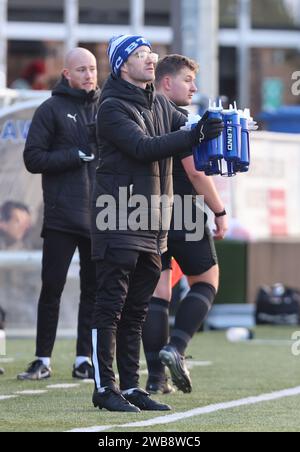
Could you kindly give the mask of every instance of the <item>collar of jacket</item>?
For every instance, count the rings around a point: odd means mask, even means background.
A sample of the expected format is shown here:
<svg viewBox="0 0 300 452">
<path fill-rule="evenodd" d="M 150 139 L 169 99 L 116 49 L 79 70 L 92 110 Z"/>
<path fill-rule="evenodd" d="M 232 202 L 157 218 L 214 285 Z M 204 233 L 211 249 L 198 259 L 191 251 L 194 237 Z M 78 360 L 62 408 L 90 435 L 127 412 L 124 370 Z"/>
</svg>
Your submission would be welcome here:
<svg viewBox="0 0 300 452">
<path fill-rule="evenodd" d="M 66 78 L 62 75 L 60 79 L 55 86 L 52 91 L 52 95 L 64 95 L 73 97 L 80 101 L 84 103 L 86 102 L 91 103 L 97 101 L 100 97 L 100 90 L 98 86 L 95 90 L 88 92 L 84 90 L 70 87 L 70 86 Z"/>
<path fill-rule="evenodd" d="M 119 77 L 117 77 L 112 73 L 105 82 L 104 86 L 103 86 L 100 98 L 100 103 L 104 101 L 107 97 L 114 97 L 133 103 L 141 105 L 144 108 L 151 110 L 155 97 L 155 91 L 153 83 L 147 84 L 146 89 L 143 89 L 124 80 Z"/>
<path fill-rule="evenodd" d="M 183 114 L 187 117 L 188 117 L 188 110 L 185 109 L 177 105 L 172 101 L 170 99 L 170 102 L 176 110 Z"/>
</svg>

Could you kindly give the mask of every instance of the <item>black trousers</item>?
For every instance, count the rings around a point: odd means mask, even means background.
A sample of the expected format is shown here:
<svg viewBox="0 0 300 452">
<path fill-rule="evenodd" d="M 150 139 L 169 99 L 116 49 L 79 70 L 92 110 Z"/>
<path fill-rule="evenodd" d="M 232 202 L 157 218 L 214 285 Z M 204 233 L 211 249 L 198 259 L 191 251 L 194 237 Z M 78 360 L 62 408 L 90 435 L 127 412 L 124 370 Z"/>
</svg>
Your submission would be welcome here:
<svg viewBox="0 0 300 452">
<path fill-rule="evenodd" d="M 105 387 L 115 387 L 115 376 L 113 370 L 113 364 L 115 349 L 121 390 L 138 387 L 139 383 L 139 365 L 142 325 L 145 320 L 149 301 L 159 280 L 161 269 L 161 259 L 159 255 L 132 250 L 112 249 L 108 248 L 105 253 L 104 259 L 96 262 L 97 277 L 97 294 L 93 320 L 92 341 L 92 357 L 95 373 L 95 382 L 96 388 Z"/>
<path fill-rule="evenodd" d="M 90 356 L 91 352 L 90 335 L 91 322 L 95 299 L 96 291 L 96 268 L 95 263 L 91 261 L 91 241 L 87 238 L 78 235 L 52 230 L 46 230 L 44 238 L 42 268 L 42 287 L 38 304 L 37 334 L 36 343 L 36 356 L 43 357 L 50 357 L 53 349 L 56 335 L 61 297 L 64 288 L 69 267 L 76 248 L 79 250 L 80 264 L 80 299 L 78 317 L 78 330 L 76 350 L 76 356 Z"/>
</svg>

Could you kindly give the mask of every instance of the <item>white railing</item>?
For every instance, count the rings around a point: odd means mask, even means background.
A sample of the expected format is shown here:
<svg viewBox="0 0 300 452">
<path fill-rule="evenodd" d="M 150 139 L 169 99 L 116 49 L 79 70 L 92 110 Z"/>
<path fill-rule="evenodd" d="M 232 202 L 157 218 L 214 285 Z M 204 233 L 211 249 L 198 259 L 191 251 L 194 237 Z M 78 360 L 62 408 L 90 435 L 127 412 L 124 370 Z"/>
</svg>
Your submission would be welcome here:
<svg viewBox="0 0 300 452">
<path fill-rule="evenodd" d="M 23 251 L 0 251 L 0 268 L 7 267 L 25 266 L 40 267 L 42 260 L 42 251 L 38 250 L 30 251 L 25 250 Z M 75 253 L 73 258 L 72 263 L 75 264 L 79 263 L 79 257 L 78 253 Z"/>
<path fill-rule="evenodd" d="M 15 90 L 7 88 L 3 88 L 5 89 L 0 89 L 0 109 L 1 109 L 17 103 L 33 100 L 41 102 L 51 96 L 51 91 L 35 90 L 26 90 L 28 89 L 20 90 Z M 0 115 L 3 112 L 0 110 Z"/>
</svg>

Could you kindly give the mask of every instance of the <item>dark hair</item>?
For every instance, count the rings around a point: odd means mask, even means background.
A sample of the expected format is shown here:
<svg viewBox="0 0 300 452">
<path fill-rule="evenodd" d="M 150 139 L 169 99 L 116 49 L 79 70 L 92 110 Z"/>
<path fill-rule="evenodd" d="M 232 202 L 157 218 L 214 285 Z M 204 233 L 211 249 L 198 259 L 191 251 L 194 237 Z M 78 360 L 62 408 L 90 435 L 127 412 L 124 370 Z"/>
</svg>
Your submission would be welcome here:
<svg viewBox="0 0 300 452">
<path fill-rule="evenodd" d="M 170 54 L 159 60 L 156 67 L 155 78 L 155 84 L 159 84 L 165 75 L 176 75 L 182 68 L 187 68 L 196 73 L 198 72 L 199 68 L 198 63 L 194 60 L 185 56 L 177 54 Z"/>
<path fill-rule="evenodd" d="M 1 220 L 5 221 L 9 221 L 11 218 L 12 210 L 17 209 L 25 211 L 30 214 L 29 208 L 23 203 L 15 201 L 7 201 L 1 206 L 0 210 L 0 214 Z"/>
</svg>

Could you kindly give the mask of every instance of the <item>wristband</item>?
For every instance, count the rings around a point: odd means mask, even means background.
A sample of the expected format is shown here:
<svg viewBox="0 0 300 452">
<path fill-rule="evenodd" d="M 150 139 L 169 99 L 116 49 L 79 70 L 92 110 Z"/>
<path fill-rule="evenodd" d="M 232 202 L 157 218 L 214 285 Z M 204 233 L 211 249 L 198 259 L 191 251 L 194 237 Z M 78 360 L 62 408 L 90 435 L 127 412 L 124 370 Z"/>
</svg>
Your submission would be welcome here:
<svg viewBox="0 0 300 452">
<path fill-rule="evenodd" d="M 215 217 L 221 217 L 227 215 L 225 208 L 224 210 L 220 212 L 214 213 Z"/>
</svg>

